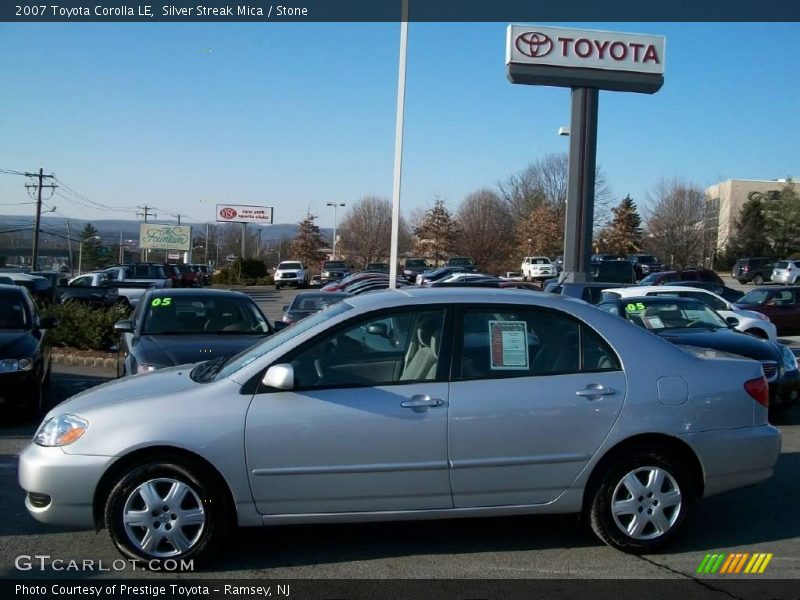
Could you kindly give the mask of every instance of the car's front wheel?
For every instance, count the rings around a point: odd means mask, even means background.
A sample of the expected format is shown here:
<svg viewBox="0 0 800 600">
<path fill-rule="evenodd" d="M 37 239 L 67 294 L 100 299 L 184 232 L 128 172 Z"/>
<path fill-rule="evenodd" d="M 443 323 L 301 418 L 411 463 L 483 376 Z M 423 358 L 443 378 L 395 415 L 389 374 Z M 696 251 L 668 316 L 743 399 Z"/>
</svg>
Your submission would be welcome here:
<svg viewBox="0 0 800 600">
<path fill-rule="evenodd" d="M 609 468 L 591 494 L 588 509 L 589 522 L 594 532 L 603 542 L 622 551 L 634 553 L 652 552 L 669 543 L 679 530 L 694 501 L 694 493 L 691 479 L 675 460 L 663 452 L 652 450 L 638 450 L 629 454 Z"/>
<path fill-rule="evenodd" d="M 121 477 L 111 491 L 105 509 L 105 524 L 117 549 L 129 558 L 147 560 L 190 559 L 218 548 L 229 527 L 230 515 L 227 500 L 219 485 L 197 464 L 183 460 L 158 460 L 136 465 Z"/>
<path fill-rule="evenodd" d="M 763 284 L 764 283 L 764 279 L 762 275 L 758 274 L 756 274 L 753 278 L 753 284 L 759 286 Z"/>
</svg>

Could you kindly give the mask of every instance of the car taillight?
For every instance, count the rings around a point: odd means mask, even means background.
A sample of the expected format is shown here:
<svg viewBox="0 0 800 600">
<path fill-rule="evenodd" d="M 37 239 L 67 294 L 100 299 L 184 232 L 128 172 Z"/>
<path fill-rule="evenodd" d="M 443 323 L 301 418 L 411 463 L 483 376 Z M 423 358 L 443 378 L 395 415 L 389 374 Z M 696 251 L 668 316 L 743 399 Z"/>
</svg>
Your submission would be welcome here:
<svg viewBox="0 0 800 600">
<path fill-rule="evenodd" d="M 749 266 L 745 266 L 743 267 L 742 268 L 742 272 L 746 272 L 745 273 L 749 271 Z"/>
<path fill-rule="evenodd" d="M 765 407 L 769 407 L 769 389 L 767 381 L 763 376 L 759 378 L 750 380 L 745 383 L 744 386 L 745 391 L 757 402 Z"/>
</svg>

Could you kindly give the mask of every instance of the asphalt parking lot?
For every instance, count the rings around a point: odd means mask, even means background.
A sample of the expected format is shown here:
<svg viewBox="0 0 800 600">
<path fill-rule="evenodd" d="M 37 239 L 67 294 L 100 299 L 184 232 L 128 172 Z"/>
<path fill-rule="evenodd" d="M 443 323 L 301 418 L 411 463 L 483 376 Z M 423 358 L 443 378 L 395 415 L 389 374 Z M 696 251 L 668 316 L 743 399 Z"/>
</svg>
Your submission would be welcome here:
<svg viewBox="0 0 800 600">
<path fill-rule="evenodd" d="M 713 576 L 695 574 L 706 553 L 761 552 L 775 555 L 762 577 L 792 579 L 800 578 L 800 521 L 797 517 L 797 502 L 800 490 L 800 407 L 795 406 L 782 418 L 783 450 L 774 477 L 761 485 L 710 498 L 701 502 L 679 540 L 663 554 L 638 557 L 621 553 L 599 543 L 571 516 L 552 516 L 378 524 L 298 526 L 240 530 L 230 536 L 227 549 L 212 563 L 202 567 L 203 578 L 414 578 L 471 578 L 486 579 L 531 578 L 674 578 L 697 582 L 698 590 L 713 584 Z M 119 557 L 105 532 L 74 532 L 42 525 L 30 518 L 23 504 L 24 495 L 16 483 L 16 456 L 29 441 L 37 424 L 7 419 L 0 427 L 0 523 L 0 574 L 5 578 L 80 577 L 81 573 L 16 569 L 15 558 L 21 555 L 47 555 L 65 560 L 92 560 L 110 564 Z M 49 398 L 55 403 L 113 377 L 113 371 L 59 366 Z M 297 291 L 259 288 L 248 290 L 272 321 L 280 318 L 281 309 Z M 92 573 L 92 578 L 127 577 L 160 578 L 162 573 L 113 571 Z"/>
</svg>

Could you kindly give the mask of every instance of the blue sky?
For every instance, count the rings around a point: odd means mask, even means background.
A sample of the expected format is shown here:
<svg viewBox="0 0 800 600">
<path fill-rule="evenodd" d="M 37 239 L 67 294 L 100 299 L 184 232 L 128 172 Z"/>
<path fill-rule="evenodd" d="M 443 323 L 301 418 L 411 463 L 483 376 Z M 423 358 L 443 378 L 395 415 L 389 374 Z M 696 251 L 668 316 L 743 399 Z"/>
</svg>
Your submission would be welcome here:
<svg viewBox="0 0 800 600">
<path fill-rule="evenodd" d="M 0 169 L 31 170 L 43 167 L 76 191 L 98 202 L 125 208 L 147 203 L 203 221 L 214 219 L 214 203 L 266 204 L 275 207 L 275 222 L 297 222 L 310 207 L 321 226 L 332 226 L 333 214 L 326 202 L 352 203 L 365 195 L 391 196 L 399 35 L 399 24 L 4 24 L 0 24 Z M 666 35 L 666 85 L 655 95 L 601 92 L 597 158 L 616 197 L 630 194 L 641 204 L 660 177 L 679 177 L 703 186 L 728 178 L 772 179 L 800 175 L 800 68 L 797 57 L 800 24 L 569 23 L 573 26 Z M 506 80 L 504 63 L 505 23 L 472 24 L 410 23 L 402 209 L 405 214 L 441 195 L 452 209 L 471 191 L 493 185 L 548 153 L 567 151 L 568 139 L 556 135 L 557 128 L 569 124 L 569 90 L 513 85 Z M 133 214 L 94 210 L 55 196 L 58 214 L 81 218 L 124 218 Z M 0 174 L 0 204 L 28 201 L 24 178 Z M 31 214 L 32 206 L 0 206 L 0 214 Z"/>
</svg>

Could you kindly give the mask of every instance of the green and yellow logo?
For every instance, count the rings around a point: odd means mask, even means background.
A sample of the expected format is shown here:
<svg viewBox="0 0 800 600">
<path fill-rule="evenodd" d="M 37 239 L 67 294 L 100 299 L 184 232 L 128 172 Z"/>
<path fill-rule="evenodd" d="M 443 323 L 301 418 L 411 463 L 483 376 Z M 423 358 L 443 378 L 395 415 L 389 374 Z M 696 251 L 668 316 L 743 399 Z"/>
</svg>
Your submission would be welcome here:
<svg viewBox="0 0 800 600">
<path fill-rule="evenodd" d="M 762 574 L 773 557 L 772 553 L 721 553 L 717 554 L 707 554 L 698 567 L 696 573 L 701 574 Z"/>
</svg>

